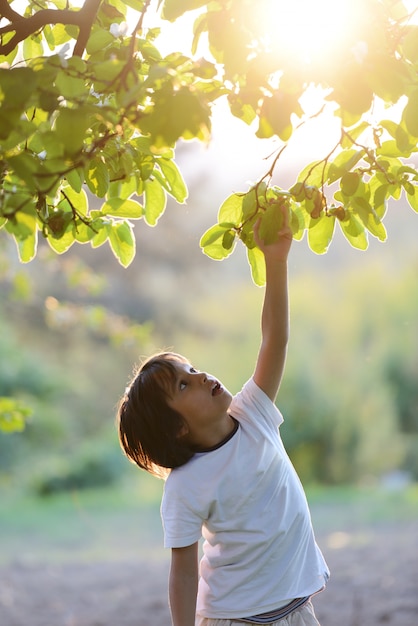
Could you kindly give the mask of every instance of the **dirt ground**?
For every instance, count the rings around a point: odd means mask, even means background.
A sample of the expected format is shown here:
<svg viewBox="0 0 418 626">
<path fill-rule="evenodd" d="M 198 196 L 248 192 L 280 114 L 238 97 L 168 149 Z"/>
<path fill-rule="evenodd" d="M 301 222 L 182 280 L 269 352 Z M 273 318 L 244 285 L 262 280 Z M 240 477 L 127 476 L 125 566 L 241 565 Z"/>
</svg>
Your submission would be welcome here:
<svg viewBox="0 0 418 626">
<path fill-rule="evenodd" d="M 127 562 L 51 565 L 30 565 L 17 562 L 0 569 L 0 626 L 170 626 L 170 620 L 167 605 L 167 583 L 168 561 L 159 559 L 156 563 L 132 561 Z M 332 576 L 326 591 L 313 599 L 317 615 L 322 626 L 418 626 L 418 522 L 393 526 L 387 525 L 365 531 L 341 532 L 317 538 L 332 571 Z"/>
</svg>

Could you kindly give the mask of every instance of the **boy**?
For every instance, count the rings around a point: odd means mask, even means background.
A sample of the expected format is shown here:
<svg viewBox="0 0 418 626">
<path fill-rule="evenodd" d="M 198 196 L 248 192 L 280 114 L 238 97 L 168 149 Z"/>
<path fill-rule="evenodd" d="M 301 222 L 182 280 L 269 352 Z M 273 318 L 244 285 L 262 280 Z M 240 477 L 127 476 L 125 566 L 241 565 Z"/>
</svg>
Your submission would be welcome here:
<svg viewBox="0 0 418 626">
<path fill-rule="evenodd" d="M 267 245 L 260 239 L 258 222 L 254 230 L 255 240 L 266 259 L 266 284 L 261 323 L 262 340 L 253 376 L 234 398 L 215 378 L 205 373 L 196 371 L 184 357 L 171 353 L 156 355 L 142 365 L 121 402 L 119 413 L 119 434 L 122 447 L 129 458 L 143 468 L 157 475 L 167 474 L 161 510 L 165 536 L 165 546 L 172 549 L 169 583 L 169 599 L 173 626 L 232 626 L 244 623 L 290 626 L 318 626 L 310 600 L 311 596 L 323 589 L 329 576 L 329 571 L 314 538 L 308 507 L 302 486 L 284 449 L 278 429 L 283 419 L 274 404 L 284 370 L 288 338 L 287 259 L 292 239 L 287 213 L 283 211 L 284 223 L 276 242 Z M 202 535 L 204 539 L 202 560 L 198 564 L 198 542 Z"/>
</svg>

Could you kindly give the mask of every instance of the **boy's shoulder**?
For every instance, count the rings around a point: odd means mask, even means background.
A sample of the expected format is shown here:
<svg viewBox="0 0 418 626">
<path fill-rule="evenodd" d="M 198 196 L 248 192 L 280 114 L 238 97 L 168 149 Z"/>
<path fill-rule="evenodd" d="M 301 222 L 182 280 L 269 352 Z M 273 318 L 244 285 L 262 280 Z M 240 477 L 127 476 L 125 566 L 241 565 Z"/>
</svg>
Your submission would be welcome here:
<svg viewBox="0 0 418 626">
<path fill-rule="evenodd" d="M 247 421 L 261 423 L 266 422 L 274 426 L 275 430 L 283 421 L 283 416 L 272 401 L 256 383 L 252 377 L 243 385 L 241 390 L 234 396 L 229 409 L 230 414 L 239 421 Z"/>
</svg>

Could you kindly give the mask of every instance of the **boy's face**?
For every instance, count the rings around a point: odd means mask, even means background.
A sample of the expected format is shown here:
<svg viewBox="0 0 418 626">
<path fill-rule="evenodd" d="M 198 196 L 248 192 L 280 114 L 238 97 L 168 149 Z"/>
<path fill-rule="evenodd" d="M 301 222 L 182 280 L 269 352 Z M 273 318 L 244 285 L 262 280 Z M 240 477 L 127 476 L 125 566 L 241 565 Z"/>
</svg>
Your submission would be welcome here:
<svg viewBox="0 0 418 626">
<path fill-rule="evenodd" d="M 190 363 L 175 363 L 176 375 L 174 385 L 169 394 L 168 405 L 180 413 L 186 422 L 188 428 L 187 437 L 191 443 L 204 447 L 210 447 L 218 443 L 232 431 L 233 421 L 227 412 L 233 396 L 214 378 L 206 373 L 197 371 Z"/>
</svg>

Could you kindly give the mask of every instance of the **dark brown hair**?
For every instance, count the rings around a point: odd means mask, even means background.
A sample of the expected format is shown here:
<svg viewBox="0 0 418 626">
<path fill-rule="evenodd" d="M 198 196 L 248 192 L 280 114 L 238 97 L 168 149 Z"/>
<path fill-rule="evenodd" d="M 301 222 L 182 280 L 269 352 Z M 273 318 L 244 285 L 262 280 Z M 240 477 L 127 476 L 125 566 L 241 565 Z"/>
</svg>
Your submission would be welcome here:
<svg viewBox="0 0 418 626">
<path fill-rule="evenodd" d="M 158 477 L 166 477 L 170 469 L 184 465 L 193 456 L 193 452 L 181 436 L 186 424 L 181 414 L 168 406 L 167 399 L 176 379 L 176 364 L 189 362 L 184 356 L 171 352 L 161 352 L 150 357 L 134 372 L 134 376 L 119 404 L 117 415 L 120 443 L 127 457 L 141 468 Z"/>
</svg>

